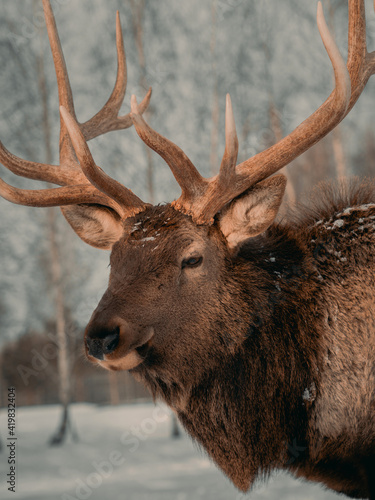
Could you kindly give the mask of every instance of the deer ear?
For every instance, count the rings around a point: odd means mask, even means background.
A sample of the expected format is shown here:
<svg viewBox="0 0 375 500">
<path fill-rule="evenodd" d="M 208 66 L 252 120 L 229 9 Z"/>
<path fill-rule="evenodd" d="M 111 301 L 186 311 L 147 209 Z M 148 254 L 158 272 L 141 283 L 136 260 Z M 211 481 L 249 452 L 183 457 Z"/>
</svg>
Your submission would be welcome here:
<svg viewBox="0 0 375 500">
<path fill-rule="evenodd" d="M 229 247 L 234 248 L 250 237 L 254 237 L 263 232 L 271 225 L 277 214 L 281 204 L 286 185 L 286 176 L 279 174 L 258 183 L 249 191 L 245 194 L 231 202 L 222 212 L 219 222 L 220 228 L 227 241 Z"/>
<path fill-rule="evenodd" d="M 72 228 L 83 241 L 96 248 L 105 249 L 111 249 L 114 243 L 120 239 L 124 231 L 123 223 L 119 215 L 111 208 L 99 205 L 88 205 L 82 204 L 80 205 L 72 205 L 61 207 L 63 214 Z"/>
</svg>

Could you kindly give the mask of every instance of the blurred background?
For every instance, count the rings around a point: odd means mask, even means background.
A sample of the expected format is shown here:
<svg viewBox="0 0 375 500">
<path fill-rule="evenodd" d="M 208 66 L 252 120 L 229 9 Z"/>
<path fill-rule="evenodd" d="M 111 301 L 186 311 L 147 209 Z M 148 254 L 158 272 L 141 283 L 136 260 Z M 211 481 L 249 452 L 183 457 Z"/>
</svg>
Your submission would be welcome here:
<svg viewBox="0 0 375 500">
<path fill-rule="evenodd" d="M 116 76 L 115 11 L 120 10 L 127 56 L 128 84 L 122 114 L 129 112 L 130 97 L 133 92 L 140 102 L 150 85 L 154 92 L 145 118 L 158 131 L 180 146 L 205 177 L 217 173 L 224 149 L 224 109 L 226 92 L 231 94 L 240 144 L 239 161 L 250 157 L 285 136 L 324 101 L 333 88 L 333 73 L 315 23 L 317 2 L 309 0 L 205 0 L 176 1 L 168 0 L 52 0 L 72 87 L 78 119 L 83 122 L 97 112 L 106 101 L 112 89 Z M 82 441 L 87 415 L 95 418 L 86 405 L 109 405 L 122 415 L 124 405 L 138 403 L 139 412 L 132 415 L 144 421 L 153 410 L 149 394 L 126 373 L 112 373 L 95 369 L 83 358 L 82 339 L 84 327 L 107 286 L 109 253 L 87 246 L 73 233 L 58 209 L 43 209 L 15 206 L 0 198 L 0 409 L 0 439 L 5 443 L 5 412 L 9 386 L 15 386 L 25 432 L 38 437 L 39 455 L 49 457 L 49 444 L 69 446 L 56 461 L 65 463 L 74 455 L 78 469 L 81 455 L 73 443 Z M 40 0 L 0 0 L 0 139 L 11 152 L 28 160 L 45 162 L 52 153 L 52 162 L 58 163 L 59 114 L 55 76 Z M 342 124 L 317 145 L 288 166 L 286 173 L 289 179 L 286 203 L 292 205 L 307 197 L 312 187 L 323 180 L 346 176 L 373 177 L 375 170 L 375 80 L 370 80 L 357 104 Z M 89 144 L 97 164 L 151 204 L 167 202 L 179 195 L 179 189 L 169 169 L 157 155 L 147 149 L 132 128 L 104 135 Z M 347 49 L 347 0 L 322 0 L 326 17 L 344 57 Z M 203 485 L 200 493 L 178 488 L 170 497 L 164 492 L 160 498 L 211 498 L 237 498 L 235 490 L 212 468 L 212 488 Z M 166 418 L 152 439 L 169 439 L 177 433 L 176 423 L 165 408 Z M 304 485 L 297 487 L 291 482 L 282 494 L 274 485 L 276 498 L 309 498 Z M 375 49 L 375 18 L 371 0 L 366 0 L 369 50 Z M 17 178 L 0 165 L 2 178 L 15 186 L 37 189 L 41 183 Z M 41 497 L 41 491 L 18 498 L 65 498 L 82 498 L 64 483 L 61 495 Z M 185 438 L 180 439 L 181 455 L 190 460 L 196 452 Z M 34 443 L 29 442 L 25 470 L 33 463 Z M 105 436 L 105 424 L 118 418 L 114 412 L 101 420 L 101 431 Z M 112 498 L 99 489 L 91 488 L 91 498 Z M 311 498 L 331 498 L 332 494 L 314 490 Z M 195 468 L 211 467 L 204 458 Z M 139 491 L 134 498 L 159 498 L 152 494 L 142 497 Z M 265 490 L 264 498 L 273 498 L 272 490 Z M 64 477 L 64 470 L 57 469 L 56 477 Z M 0 454 L 0 466 L 6 465 Z"/>
</svg>

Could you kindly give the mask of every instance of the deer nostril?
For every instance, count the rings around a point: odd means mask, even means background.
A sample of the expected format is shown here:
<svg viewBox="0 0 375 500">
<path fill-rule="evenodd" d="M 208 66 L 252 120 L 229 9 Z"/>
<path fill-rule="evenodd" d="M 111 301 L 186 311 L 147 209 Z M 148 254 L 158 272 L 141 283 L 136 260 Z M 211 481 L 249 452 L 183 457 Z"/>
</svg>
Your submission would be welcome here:
<svg viewBox="0 0 375 500">
<path fill-rule="evenodd" d="M 119 328 L 117 327 L 115 332 L 103 339 L 103 350 L 104 354 L 108 354 L 114 351 L 118 345 L 119 343 Z"/>
<path fill-rule="evenodd" d="M 86 341 L 86 345 L 88 350 L 88 354 L 100 360 L 104 360 L 102 341 L 101 339 L 95 339 L 87 338 Z"/>
<path fill-rule="evenodd" d="M 110 330 L 104 329 L 97 330 L 99 329 L 89 331 L 86 340 L 86 344 L 89 355 L 94 357 L 100 360 L 104 360 L 104 355 L 112 353 L 117 347 L 119 343 L 120 337 L 120 327 L 115 328 Z"/>
</svg>

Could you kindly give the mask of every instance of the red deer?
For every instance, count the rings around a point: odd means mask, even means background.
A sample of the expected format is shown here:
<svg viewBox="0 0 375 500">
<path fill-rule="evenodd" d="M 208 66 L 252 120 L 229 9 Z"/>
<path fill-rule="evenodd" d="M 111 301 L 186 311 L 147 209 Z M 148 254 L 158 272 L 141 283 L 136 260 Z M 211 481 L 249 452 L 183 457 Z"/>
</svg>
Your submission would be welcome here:
<svg viewBox="0 0 375 500">
<path fill-rule="evenodd" d="M 349 0 L 349 47 L 347 64 L 343 61 L 325 23 L 322 8 L 318 6 L 318 27 L 335 72 L 335 89 L 325 102 L 287 137 L 255 156 L 237 165 L 238 142 L 229 95 L 226 102 L 225 149 L 219 174 L 209 179 L 203 178 L 182 150 L 152 129 L 141 116 L 150 99 L 150 91 L 139 106 L 132 96 L 130 116 L 117 117 L 126 87 L 124 52 L 119 22 L 117 36 L 119 67 L 117 81 L 112 96 L 102 110 L 85 124 L 77 123 L 66 68 L 49 2 L 43 1 L 58 83 L 61 111 L 60 166 L 33 163 L 15 157 L 1 145 L 0 161 L 16 174 L 57 184 L 58 188 L 32 191 L 18 189 L 0 181 L 0 194 L 9 201 L 30 206 L 60 206 L 71 227 L 88 245 L 111 250 L 111 270 L 108 288 L 92 316 L 85 333 L 87 359 L 109 370 L 129 370 L 149 388 L 154 397 L 168 402 L 187 431 L 240 490 L 247 491 L 257 477 L 279 467 L 354 498 L 375 498 L 375 184 L 354 182 L 320 189 L 312 207 L 299 207 L 297 215 L 291 215 L 280 223 L 275 222 L 285 189 L 285 176 L 275 173 L 322 138 L 344 118 L 356 102 L 375 68 L 375 52 L 366 52 L 364 0 Z M 86 142 L 107 131 L 128 127 L 133 123 L 140 138 L 166 161 L 183 191 L 179 199 L 164 205 L 150 206 L 95 165 Z M 298 446 L 299 455 L 291 457 L 290 446 Z"/>
</svg>

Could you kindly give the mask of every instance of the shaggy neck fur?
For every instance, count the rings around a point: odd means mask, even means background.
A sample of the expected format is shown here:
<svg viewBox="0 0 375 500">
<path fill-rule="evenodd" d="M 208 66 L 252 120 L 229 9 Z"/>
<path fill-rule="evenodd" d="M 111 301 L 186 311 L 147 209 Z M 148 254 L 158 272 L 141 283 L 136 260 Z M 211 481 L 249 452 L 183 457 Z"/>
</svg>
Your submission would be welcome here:
<svg viewBox="0 0 375 500">
<path fill-rule="evenodd" d="M 173 381 L 166 381 L 146 371 L 141 376 L 156 397 L 161 397 L 177 411 L 180 420 L 190 435 L 202 445 L 217 464 L 241 490 L 247 490 L 259 472 L 264 474 L 273 467 L 295 462 L 296 458 L 290 451 L 291 445 L 306 448 L 305 439 L 309 402 L 302 399 L 307 387 L 315 387 L 312 364 L 316 367 L 316 353 L 311 352 L 310 343 L 305 343 L 304 336 L 308 327 L 311 342 L 311 327 L 303 324 L 306 320 L 300 306 L 301 294 L 306 304 L 311 300 L 311 291 L 315 286 L 316 273 L 293 238 L 288 236 L 287 231 L 275 226 L 266 238 L 260 238 L 243 248 L 236 261 L 228 263 L 226 286 L 231 292 L 231 303 L 226 304 L 228 308 L 248 311 L 248 317 L 238 313 L 237 318 L 222 325 L 227 334 L 245 339 L 232 354 L 226 350 L 217 356 L 216 361 L 193 386 L 181 383 L 184 377 L 176 373 Z M 213 330 L 210 336 L 224 338 L 226 333 Z M 302 291 L 306 284 L 301 278 L 309 280 L 309 292 Z M 242 325 L 239 318 L 244 318 Z"/>
</svg>

